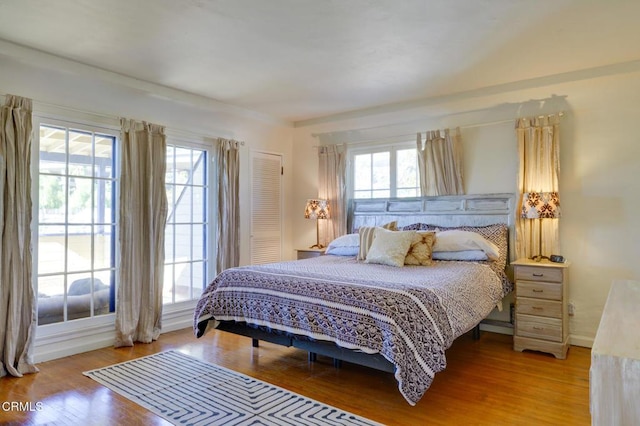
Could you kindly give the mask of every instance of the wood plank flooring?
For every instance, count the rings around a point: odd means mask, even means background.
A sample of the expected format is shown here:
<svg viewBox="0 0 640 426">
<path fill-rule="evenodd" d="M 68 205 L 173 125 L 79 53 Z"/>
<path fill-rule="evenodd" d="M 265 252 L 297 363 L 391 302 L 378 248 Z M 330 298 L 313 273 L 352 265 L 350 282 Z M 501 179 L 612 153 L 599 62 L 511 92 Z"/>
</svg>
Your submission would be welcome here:
<svg viewBox="0 0 640 426">
<path fill-rule="evenodd" d="M 167 422 L 84 376 L 82 372 L 169 349 L 177 349 L 191 355 L 246 374 L 387 425 L 590 425 L 589 382 L 590 349 L 571 346 L 566 360 L 558 360 L 547 354 L 526 351 L 522 353 L 512 351 L 512 337 L 483 331 L 480 340 L 474 341 L 470 334 L 461 336 L 447 352 L 448 368 L 437 375 L 432 385 L 417 406 L 410 406 L 400 394 L 392 374 L 344 363 L 340 369 L 334 368 L 331 359 L 319 356 L 316 363 L 308 363 L 306 352 L 262 342 L 259 348 L 252 348 L 250 339 L 218 331 L 211 332 L 201 339 L 195 339 L 190 329 L 162 334 L 159 341 L 149 344 L 138 344 L 132 348 L 107 348 L 39 364 L 40 372 L 20 378 L 0 378 L 0 424 L 33 425 L 163 425 Z M 8 402 L 31 402 L 33 411 L 4 410 Z"/>
</svg>

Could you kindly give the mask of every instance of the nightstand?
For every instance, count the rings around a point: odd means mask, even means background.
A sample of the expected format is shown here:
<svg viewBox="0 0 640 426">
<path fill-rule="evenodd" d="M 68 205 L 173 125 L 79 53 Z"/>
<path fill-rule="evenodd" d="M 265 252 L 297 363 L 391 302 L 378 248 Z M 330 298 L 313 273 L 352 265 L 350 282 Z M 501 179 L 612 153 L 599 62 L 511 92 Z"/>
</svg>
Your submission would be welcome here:
<svg viewBox="0 0 640 426">
<path fill-rule="evenodd" d="M 515 317 L 514 350 L 521 351 L 527 349 L 550 353 L 559 359 L 565 359 L 569 347 L 568 298 L 568 263 L 554 263 L 547 261 L 538 262 L 527 259 L 521 259 L 512 263 L 514 267 L 515 287 Z"/>
<path fill-rule="evenodd" d="M 306 249 L 297 249 L 297 260 L 312 258 L 317 257 L 324 254 L 325 253 L 325 249 L 315 249 L 310 248 Z"/>
</svg>

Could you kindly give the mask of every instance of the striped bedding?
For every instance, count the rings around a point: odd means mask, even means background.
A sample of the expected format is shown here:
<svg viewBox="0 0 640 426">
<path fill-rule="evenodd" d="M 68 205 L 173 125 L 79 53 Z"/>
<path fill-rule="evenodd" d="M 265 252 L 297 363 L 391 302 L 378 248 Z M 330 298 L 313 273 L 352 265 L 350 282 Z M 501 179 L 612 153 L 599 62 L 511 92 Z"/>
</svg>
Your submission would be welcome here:
<svg viewBox="0 0 640 426">
<path fill-rule="evenodd" d="M 199 338 L 211 327 L 216 327 L 220 321 L 238 321 L 326 341 L 331 341 L 342 347 L 370 353 L 379 353 L 396 366 L 395 376 L 401 393 L 411 405 L 416 404 L 431 384 L 435 374 L 446 367 L 445 351 L 457 337 L 471 329 L 491 311 L 505 294 L 504 279 L 487 265 L 482 263 L 437 261 L 434 266 L 405 266 L 400 268 L 358 262 L 352 257 L 326 255 L 310 259 L 228 269 L 221 273 L 205 290 L 197 305 L 194 317 L 194 331 Z"/>
</svg>

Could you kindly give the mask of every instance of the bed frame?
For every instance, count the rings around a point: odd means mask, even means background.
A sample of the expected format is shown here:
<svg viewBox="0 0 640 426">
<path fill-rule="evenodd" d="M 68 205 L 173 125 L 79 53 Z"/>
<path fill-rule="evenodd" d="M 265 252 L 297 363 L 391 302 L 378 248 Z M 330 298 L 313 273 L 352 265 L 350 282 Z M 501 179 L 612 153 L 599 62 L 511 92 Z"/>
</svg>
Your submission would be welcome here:
<svg viewBox="0 0 640 426">
<path fill-rule="evenodd" d="M 509 260 L 514 259 L 515 235 L 515 195 L 508 193 L 490 194 L 443 196 L 411 198 L 360 199 L 352 201 L 349 207 L 348 229 L 352 232 L 362 226 L 373 226 L 382 225 L 391 221 L 397 221 L 399 227 L 415 223 L 428 223 L 441 226 L 482 226 L 500 223 L 508 224 L 509 232 Z M 336 367 L 340 366 L 342 360 L 388 372 L 395 372 L 395 366 L 380 354 L 368 354 L 339 347 L 331 342 L 315 341 L 306 337 L 264 328 L 256 328 L 232 321 L 220 323 L 217 329 L 252 338 L 253 347 L 258 347 L 260 340 L 305 350 L 309 352 L 309 361 L 315 361 L 318 355 L 331 357 Z M 474 338 L 479 338 L 481 324 L 477 324 L 473 332 Z M 492 325 L 496 325 L 494 321 L 488 321 Z"/>
</svg>

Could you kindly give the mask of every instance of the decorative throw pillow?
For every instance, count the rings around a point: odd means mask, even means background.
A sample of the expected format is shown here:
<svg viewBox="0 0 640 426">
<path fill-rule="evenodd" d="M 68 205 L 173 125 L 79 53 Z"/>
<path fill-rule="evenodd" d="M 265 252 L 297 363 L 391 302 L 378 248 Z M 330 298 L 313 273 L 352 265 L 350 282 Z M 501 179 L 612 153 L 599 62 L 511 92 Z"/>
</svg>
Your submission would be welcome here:
<svg viewBox="0 0 640 426">
<path fill-rule="evenodd" d="M 412 241 L 404 261 L 404 265 L 417 265 L 428 266 L 433 264 L 432 255 L 432 248 L 436 238 L 436 232 L 417 232 Z"/>
<path fill-rule="evenodd" d="M 361 227 L 358 229 L 359 241 L 359 250 L 357 256 L 357 260 L 365 260 L 368 252 L 373 242 L 375 230 L 378 228 L 376 227 Z"/>
<path fill-rule="evenodd" d="M 489 259 L 493 260 L 497 260 L 501 254 L 496 244 L 489 241 L 479 234 L 471 231 L 453 230 L 441 231 L 436 233 L 436 240 L 432 250 L 435 252 L 449 252 L 469 250 L 480 250 L 484 251 Z"/>
<path fill-rule="evenodd" d="M 339 237 L 330 242 L 326 250 L 325 254 L 330 254 L 342 256 L 357 256 L 359 249 L 359 234 L 353 233 L 355 234 L 347 234 Z"/>
<path fill-rule="evenodd" d="M 481 250 L 464 250 L 462 251 L 440 252 L 433 252 L 432 255 L 433 260 L 441 260 L 464 261 L 487 261 L 488 258 L 485 252 Z"/>
<path fill-rule="evenodd" d="M 397 221 L 392 221 L 381 226 L 382 228 L 393 231 L 397 231 L 398 230 L 397 225 Z"/>
<path fill-rule="evenodd" d="M 400 267 L 404 265 L 405 257 L 414 238 L 416 233 L 415 231 L 390 231 L 383 228 L 378 228 L 374 230 L 374 237 L 373 242 L 366 256 L 365 263 L 374 263 Z"/>
</svg>

